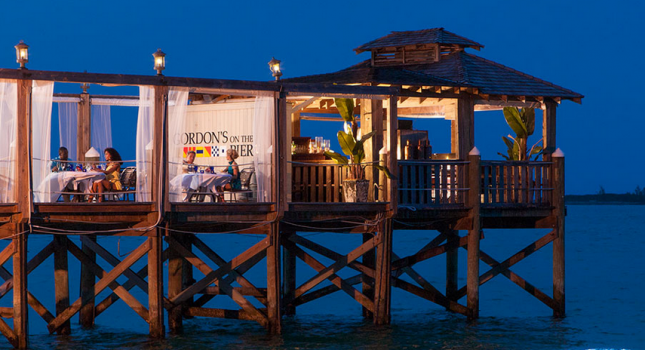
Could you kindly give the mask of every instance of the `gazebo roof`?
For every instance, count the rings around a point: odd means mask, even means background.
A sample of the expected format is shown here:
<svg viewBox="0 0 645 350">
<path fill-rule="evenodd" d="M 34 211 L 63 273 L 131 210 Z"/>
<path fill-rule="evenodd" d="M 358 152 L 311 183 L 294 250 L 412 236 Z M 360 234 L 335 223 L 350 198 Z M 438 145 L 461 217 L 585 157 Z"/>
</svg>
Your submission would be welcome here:
<svg viewBox="0 0 645 350">
<path fill-rule="evenodd" d="M 410 31 L 402 31 L 400 32 L 394 31 L 390 34 L 374 40 L 360 46 L 354 49 L 357 53 L 388 47 L 397 47 L 409 45 L 432 44 L 442 44 L 455 45 L 473 48 L 478 50 L 484 46 L 478 43 L 440 28 L 433 28 L 424 30 Z"/>
<path fill-rule="evenodd" d="M 458 51 L 442 57 L 438 62 L 414 65 L 379 67 L 372 67 L 369 59 L 358 64 L 334 73 L 306 76 L 288 79 L 284 79 L 285 82 L 306 83 L 348 84 L 361 83 L 400 85 L 439 86 L 477 88 L 480 94 L 496 95 L 519 96 L 557 97 L 566 99 L 579 100 L 585 96 L 575 92 L 500 64 L 462 51 Z"/>
</svg>

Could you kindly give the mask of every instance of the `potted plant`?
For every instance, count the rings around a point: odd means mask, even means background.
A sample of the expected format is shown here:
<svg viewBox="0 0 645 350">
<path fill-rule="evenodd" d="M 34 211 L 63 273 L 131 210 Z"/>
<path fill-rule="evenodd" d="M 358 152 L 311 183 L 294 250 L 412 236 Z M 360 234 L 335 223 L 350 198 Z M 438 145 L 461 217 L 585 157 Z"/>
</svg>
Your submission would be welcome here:
<svg viewBox="0 0 645 350">
<path fill-rule="evenodd" d="M 369 181 L 365 179 L 365 168 L 368 166 L 373 166 L 381 171 L 383 171 L 388 178 L 393 178 L 387 167 L 375 164 L 368 164 L 362 163 L 365 157 L 364 146 L 364 142 L 374 135 L 374 131 L 368 133 L 362 136 L 353 115 L 354 103 L 353 99 L 343 98 L 336 98 L 335 103 L 340 115 L 344 121 L 344 129 L 337 133 L 338 140 L 342 151 L 346 156 L 340 154 L 330 150 L 324 154 L 342 165 L 348 167 L 348 176 L 343 182 L 343 193 L 345 202 L 367 202 L 369 187 Z"/>
<path fill-rule="evenodd" d="M 520 109 L 516 107 L 505 107 L 503 111 L 506 122 L 511 128 L 515 132 L 516 136 L 514 137 L 509 134 L 508 137 L 501 136 L 507 147 L 507 155 L 498 153 L 507 160 L 512 161 L 525 161 L 530 159 L 534 154 L 536 158 L 542 153 L 543 147 L 537 145 L 543 140 L 541 139 L 528 150 L 527 147 L 528 137 L 533 134 L 535 126 L 535 112 L 533 108 L 524 108 Z"/>
</svg>

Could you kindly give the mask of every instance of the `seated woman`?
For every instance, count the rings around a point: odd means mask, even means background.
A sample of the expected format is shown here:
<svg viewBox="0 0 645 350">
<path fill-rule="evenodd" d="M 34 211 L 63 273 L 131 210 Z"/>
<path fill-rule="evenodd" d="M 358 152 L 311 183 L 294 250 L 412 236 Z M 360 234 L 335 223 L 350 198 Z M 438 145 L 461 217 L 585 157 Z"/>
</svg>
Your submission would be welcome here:
<svg viewBox="0 0 645 350">
<path fill-rule="evenodd" d="M 99 193 L 98 202 L 103 202 L 103 192 L 121 191 L 123 187 L 119 179 L 121 162 L 122 159 L 118 152 L 113 148 L 106 148 L 104 152 L 105 158 L 107 162 L 107 166 L 105 170 L 98 168 L 92 167 L 92 171 L 102 172 L 106 174 L 106 179 L 94 182 L 92 186 L 91 193 Z M 92 202 L 92 195 L 88 201 Z"/>
<path fill-rule="evenodd" d="M 239 157 L 238 152 L 234 149 L 228 149 L 226 152 L 226 158 L 230 165 L 221 172 L 223 172 L 232 175 L 231 182 L 223 186 L 223 190 L 231 191 L 232 190 L 241 190 L 241 184 L 239 168 L 235 160 Z"/>
</svg>

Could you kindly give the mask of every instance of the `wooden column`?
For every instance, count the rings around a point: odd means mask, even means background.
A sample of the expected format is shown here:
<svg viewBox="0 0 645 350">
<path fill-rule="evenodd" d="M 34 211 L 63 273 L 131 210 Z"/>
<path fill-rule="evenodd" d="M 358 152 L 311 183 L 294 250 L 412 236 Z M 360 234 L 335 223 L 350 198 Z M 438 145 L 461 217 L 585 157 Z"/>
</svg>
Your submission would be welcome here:
<svg viewBox="0 0 645 350">
<path fill-rule="evenodd" d="M 18 227 L 19 235 L 13 238 L 14 249 L 13 262 L 13 330 L 16 337 L 14 347 L 25 350 L 28 346 L 28 310 L 27 287 L 27 278 L 28 274 L 27 265 L 27 233 L 20 234 L 28 229 L 27 225 L 21 223 Z"/>
<path fill-rule="evenodd" d="M 543 108 L 543 131 L 542 129 L 543 137 L 543 142 L 545 149 L 543 153 L 543 160 L 547 161 L 550 160 L 551 154 L 555 151 L 556 147 L 556 113 L 557 103 L 551 100 L 545 100 Z"/>
<path fill-rule="evenodd" d="M 451 120 L 451 153 L 458 154 L 459 154 L 459 145 L 458 140 L 459 140 L 457 119 L 453 119 L 455 120 Z"/>
<path fill-rule="evenodd" d="M 80 98 L 81 100 L 78 105 L 77 116 L 77 160 L 81 162 L 85 160 L 85 153 L 91 148 L 91 105 L 89 93 L 81 93 Z"/>
<path fill-rule="evenodd" d="M 387 134 L 387 142 L 389 153 L 388 158 L 388 168 L 393 175 L 393 179 L 388 179 L 387 184 L 387 199 L 390 203 L 390 215 L 396 215 L 398 203 L 397 193 L 398 189 L 398 182 L 397 178 L 398 174 L 397 149 L 397 132 L 398 126 L 397 103 L 398 100 L 396 96 L 390 96 L 389 101 L 388 115 Z"/>
<path fill-rule="evenodd" d="M 169 208 L 169 198 L 168 193 L 164 189 L 168 188 L 167 169 L 167 155 L 166 142 L 167 119 L 166 115 L 167 111 L 168 87 L 164 86 L 154 86 L 154 95 L 153 144 L 152 169 L 152 184 L 151 190 L 153 202 L 158 201 L 162 204 L 162 208 Z M 162 187 L 160 190 L 160 181 Z"/>
<path fill-rule="evenodd" d="M 553 296 L 555 307 L 553 311 L 555 317 L 565 317 L 565 227 L 564 182 L 565 178 L 564 173 L 564 155 L 559 149 L 552 155 L 554 175 L 553 178 L 554 182 L 553 201 L 554 208 L 553 213 L 556 219 L 556 237 L 553 242 Z"/>
<path fill-rule="evenodd" d="M 283 300 L 293 300 L 295 296 L 296 284 L 296 255 L 284 246 L 282 251 L 283 257 Z M 288 316 L 296 315 L 296 307 L 291 304 L 287 305 L 284 305 L 284 314 Z M 286 240 L 288 236 L 296 232 L 282 232 L 281 234 L 281 239 Z"/>
<path fill-rule="evenodd" d="M 68 254 L 67 245 L 67 237 L 62 235 L 53 235 L 54 245 L 54 264 L 55 288 L 56 316 L 58 316 L 66 310 L 70 306 L 69 285 Z M 69 319 L 58 330 L 58 335 L 67 335 L 71 334 L 71 327 Z"/>
<path fill-rule="evenodd" d="M 16 162 L 16 178 L 17 186 L 15 198 L 17 203 L 17 208 L 21 215 L 21 223 L 27 223 L 31 210 L 32 198 L 30 190 L 32 154 L 30 144 L 32 134 L 31 129 L 31 117 L 30 106 L 32 80 L 17 80 L 17 112 L 16 159 L 21 160 Z"/>
<path fill-rule="evenodd" d="M 90 300 L 84 305 L 83 305 L 79 311 L 79 323 L 84 328 L 90 328 L 94 326 L 95 310 L 95 306 L 94 289 L 96 280 L 94 274 L 91 269 L 84 264 L 81 264 L 80 296 L 84 300 Z M 96 253 L 92 250 L 83 241 L 82 246 L 83 253 L 87 255 L 92 262 L 96 262 Z M 91 235 L 87 238 L 96 244 L 96 235 Z"/>
<path fill-rule="evenodd" d="M 175 297 L 180 294 L 184 286 L 184 260 L 179 252 L 171 248 L 169 251 L 168 276 L 168 298 L 172 300 Z M 171 309 L 168 313 L 168 323 L 171 334 L 181 334 L 183 331 L 183 323 L 182 321 L 183 305 Z M 172 237 L 179 242 L 183 242 L 181 234 L 171 234 Z"/>
<path fill-rule="evenodd" d="M 457 119 L 457 133 L 458 153 L 457 155 L 459 159 L 465 159 L 470 151 L 474 146 L 474 99 L 469 95 L 458 98 Z"/>
<path fill-rule="evenodd" d="M 480 180 L 481 182 L 480 165 L 481 157 L 478 150 L 475 147 L 470 153 L 468 158 L 469 162 L 469 192 L 468 203 L 471 208 L 470 212 L 470 216 L 472 220 L 472 228 L 468 231 L 467 268 L 467 306 L 470 312 L 468 319 L 476 319 L 479 315 L 479 277 L 480 243 L 481 221 L 480 215 L 481 195 Z"/>
<path fill-rule="evenodd" d="M 163 319 L 164 312 L 163 303 L 163 276 L 162 253 L 162 231 L 157 228 L 150 232 L 151 236 L 147 237 L 150 241 L 150 249 L 148 253 L 148 285 L 149 307 L 149 333 L 152 338 L 163 338 L 165 331 Z"/>
<path fill-rule="evenodd" d="M 280 252 L 279 231 L 279 223 L 271 223 L 271 230 L 269 234 L 271 235 L 271 243 L 269 247 L 267 247 L 267 255 L 266 259 L 267 263 L 267 305 L 268 329 L 271 334 L 281 334 L 281 301 L 280 288 L 281 284 L 280 279 Z"/>
<path fill-rule="evenodd" d="M 458 260 L 459 238 L 458 231 L 447 229 L 447 244 L 454 247 L 447 250 L 446 255 L 446 296 L 449 300 L 457 302 L 456 297 L 458 290 Z"/>
<path fill-rule="evenodd" d="M 292 137 L 300 137 L 301 131 L 301 120 L 300 118 L 301 112 L 295 112 L 291 114 L 291 119 Z"/>
<path fill-rule="evenodd" d="M 362 136 L 370 132 L 376 131 L 376 135 L 364 142 L 365 158 L 365 162 L 379 161 L 379 152 L 383 145 L 383 115 L 382 100 L 360 99 L 360 125 Z M 373 183 L 378 183 L 378 175 L 379 171 L 373 167 L 366 168 L 366 179 L 370 181 L 370 188 L 368 197 L 368 201 L 374 201 Z"/>
<path fill-rule="evenodd" d="M 392 220 L 388 218 L 382 221 L 377 234 L 382 235 L 381 242 L 377 247 L 377 254 L 375 276 L 374 301 L 374 324 L 390 324 L 390 318 L 391 284 L 392 237 Z"/>
<path fill-rule="evenodd" d="M 287 134 L 287 128 L 289 124 L 287 120 L 287 101 L 285 93 L 281 93 L 276 101 L 277 105 L 277 110 L 275 123 L 274 150 L 274 162 L 277 166 L 273 167 L 275 173 L 273 179 L 277 179 L 277 183 L 273 181 L 275 187 L 278 191 L 274 191 L 274 198 L 276 198 L 278 205 L 277 209 L 279 218 L 282 218 L 284 212 L 288 210 L 287 193 L 287 183 L 286 179 L 287 171 L 287 152 L 291 153 L 291 140 L 283 136 Z"/>
<path fill-rule="evenodd" d="M 363 294 L 371 300 L 374 300 L 374 288 L 373 284 L 369 282 L 370 279 L 367 275 L 363 274 L 362 290 Z M 362 263 L 367 267 L 373 269 L 375 268 L 376 256 L 376 250 L 374 249 L 365 253 L 362 257 Z M 365 318 L 373 318 L 374 314 L 368 309 L 362 306 L 362 313 Z M 363 243 L 369 241 L 374 235 L 370 233 L 363 233 Z"/>
</svg>

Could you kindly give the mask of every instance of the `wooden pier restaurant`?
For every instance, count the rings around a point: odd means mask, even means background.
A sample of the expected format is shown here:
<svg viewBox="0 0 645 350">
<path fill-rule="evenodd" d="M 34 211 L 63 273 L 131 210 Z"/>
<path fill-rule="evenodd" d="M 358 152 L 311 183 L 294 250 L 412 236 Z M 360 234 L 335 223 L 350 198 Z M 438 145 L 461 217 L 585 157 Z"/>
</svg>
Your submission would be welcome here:
<svg viewBox="0 0 645 350">
<path fill-rule="evenodd" d="M 564 155 L 556 144 L 556 109 L 564 101 L 582 102 L 580 94 L 475 55 L 483 45 L 440 28 L 393 33 L 355 48 L 368 59 L 338 72 L 280 80 L 280 61 L 269 62 L 276 81 L 262 82 L 174 77 L 164 76 L 165 56 L 160 50 L 154 54 L 154 76 L 28 70 L 29 47 L 22 42 L 15 47 L 19 69 L 0 68 L 0 236 L 3 248 L 0 252 L 0 296 L 12 307 L 0 307 L 0 331 L 15 348 L 28 347 L 28 308 L 44 320 L 50 333 L 71 334 L 71 318 L 77 315 L 82 327 L 91 327 L 100 315 L 120 299 L 149 325 L 150 337 L 163 338 L 166 329 L 180 334 L 185 318 L 206 317 L 255 321 L 272 333 L 282 333 L 282 316 L 295 314 L 302 304 L 325 301 L 325 297 L 337 292 L 348 294 L 375 324 L 389 324 L 392 287 L 472 319 L 479 317 L 481 288 L 494 277 L 505 277 L 549 307 L 557 318 L 565 316 L 564 197 Z M 474 118 L 477 112 L 502 109 L 517 137 L 508 140 L 508 160 L 483 160 L 476 147 Z M 104 117 L 115 106 L 137 109 L 136 159 L 122 159 L 101 134 Z M 479 248 L 486 229 L 549 229 L 548 233 L 509 257 L 493 257 Z M 512 270 L 513 266 L 544 247 L 552 248 L 553 290 L 542 291 Z M 451 121 L 451 152 L 442 154 L 431 152 L 427 130 L 412 130 L 410 120 L 432 117 Z M 344 129 L 338 135 L 342 150 L 330 151 L 326 143 L 301 133 L 301 124 L 313 120 L 343 120 Z M 52 256 L 54 262 L 53 285 L 54 309 L 36 298 L 29 274 Z M 209 245 L 205 236 L 223 234 L 256 235 L 262 239 L 245 247 L 232 259 L 223 258 L 229 247 Z M 307 237 L 310 231 L 357 237 L 359 242 L 349 253 L 340 253 Z M 432 258 L 446 260 L 445 291 L 431 284 L 417 264 Z M 428 240 L 413 253 L 398 255 L 392 245 L 409 230 L 423 231 Z M 107 235 L 139 244 L 129 254 L 116 254 L 96 240 Z M 99 95 L 90 93 L 92 85 L 137 87 L 138 95 Z M 58 106 L 61 140 L 58 159 L 52 159 L 52 108 Z M 542 111 L 542 143 L 530 149 L 525 139 L 535 131 L 535 113 Z M 79 293 L 70 292 L 70 258 L 81 264 Z M 50 240 L 43 249 L 26 255 L 31 236 Z M 211 306 L 214 298 L 229 298 L 235 307 L 221 308 Z M 57 86 L 77 84 L 79 93 L 57 93 Z M 266 269 L 262 279 L 248 277 L 247 271 L 254 268 Z M 458 265 L 460 249 L 467 255 L 467 266 Z M 459 286 L 459 273 L 468 281 Z M 480 262 L 491 268 L 480 272 Z M 353 271 L 352 278 L 338 272 Z"/>
</svg>

